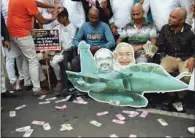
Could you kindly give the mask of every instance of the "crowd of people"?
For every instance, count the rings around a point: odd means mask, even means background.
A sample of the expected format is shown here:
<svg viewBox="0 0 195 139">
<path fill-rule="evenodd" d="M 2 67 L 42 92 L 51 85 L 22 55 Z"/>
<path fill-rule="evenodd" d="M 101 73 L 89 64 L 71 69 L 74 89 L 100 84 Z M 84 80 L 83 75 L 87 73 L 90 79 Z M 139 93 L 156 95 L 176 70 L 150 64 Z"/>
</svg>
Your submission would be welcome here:
<svg viewBox="0 0 195 139">
<path fill-rule="evenodd" d="M 47 94 L 47 90 L 42 89 L 41 85 L 46 79 L 39 61 L 49 57 L 47 52 L 36 52 L 34 42 L 31 33 L 31 29 L 59 29 L 60 37 L 59 39 L 62 50 L 58 52 L 51 58 L 49 58 L 49 62 L 57 79 L 57 83 L 54 90 L 59 91 L 67 88 L 67 81 L 66 70 L 71 70 L 76 72 L 80 72 L 80 58 L 79 53 L 73 56 L 73 51 L 77 48 L 80 41 L 84 41 L 89 44 L 91 53 L 97 57 L 103 53 L 98 49 L 103 48 L 113 51 L 117 45 L 121 46 L 114 51 L 114 58 L 119 59 L 119 63 L 124 64 L 124 61 L 128 63 L 129 53 L 124 53 L 128 51 L 133 52 L 134 59 L 133 63 L 154 62 L 160 64 L 165 70 L 171 74 L 178 72 L 180 73 L 185 71 L 192 72 L 195 67 L 195 33 L 194 29 L 195 19 L 195 3 L 191 0 L 52 0 L 2 0 L 1 18 L 2 53 L 5 57 L 5 65 L 9 80 L 9 92 L 5 84 L 5 75 L 1 65 L 1 96 L 6 97 L 15 97 L 14 91 L 22 90 L 21 84 L 23 84 L 23 88 L 27 90 L 32 89 L 35 96 Z M 169 104 L 185 97 L 186 91 L 175 93 L 170 93 L 169 100 Z M 157 52 L 153 53 L 147 53 L 143 50 L 148 42 L 158 48 Z M 190 77 L 185 77 L 182 79 L 185 83 L 189 83 Z M 188 129 L 194 133 L 194 127 Z M 95 54 L 97 50 L 99 54 Z"/>
</svg>

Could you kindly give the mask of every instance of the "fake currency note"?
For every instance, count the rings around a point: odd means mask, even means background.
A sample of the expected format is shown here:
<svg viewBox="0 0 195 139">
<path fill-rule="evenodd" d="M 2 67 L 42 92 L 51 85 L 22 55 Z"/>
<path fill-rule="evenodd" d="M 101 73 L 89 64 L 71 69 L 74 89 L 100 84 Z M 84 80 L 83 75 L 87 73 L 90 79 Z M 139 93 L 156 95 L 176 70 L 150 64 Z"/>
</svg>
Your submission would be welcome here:
<svg viewBox="0 0 195 139">
<path fill-rule="evenodd" d="M 16 111 L 10 111 L 9 116 L 10 117 L 15 117 L 16 115 Z"/>
<path fill-rule="evenodd" d="M 37 99 L 44 99 L 46 96 L 47 95 L 42 95 Z"/>
<path fill-rule="evenodd" d="M 51 128 L 50 124 L 48 123 L 47 123 L 43 124 L 44 131 L 45 130 L 50 130 Z"/>
<path fill-rule="evenodd" d="M 26 126 L 24 127 L 18 128 L 14 131 L 19 132 L 24 132 L 31 129 L 31 126 Z"/>
<path fill-rule="evenodd" d="M 145 118 L 148 114 L 148 112 L 147 111 L 143 111 L 140 115 L 140 117 Z"/>
<path fill-rule="evenodd" d="M 45 101 L 43 102 L 39 102 L 40 105 L 45 104 L 49 104 L 51 102 L 49 101 Z"/>
<path fill-rule="evenodd" d="M 71 130 L 74 128 L 69 124 L 63 124 L 62 126 L 61 124 L 61 128 L 60 131 Z"/>
<path fill-rule="evenodd" d="M 128 115 L 128 116 L 132 118 L 133 117 L 137 117 L 135 116 L 139 115 L 139 112 L 134 111 L 132 114 Z"/>
<path fill-rule="evenodd" d="M 90 122 L 92 124 L 98 127 L 103 126 L 101 125 L 103 124 L 98 122 L 94 120 Z"/>
<path fill-rule="evenodd" d="M 55 101 L 55 103 L 59 103 L 68 101 L 71 97 L 71 95 L 70 95 L 65 98 L 64 99 Z"/>
<path fill-rule="evenodd" d="M 30 124 L 38 125 L 42 125 L 46 122 L 44 121 L 35 121 L 37 120 L 34 121 Z"/>
<path fill-rule="evenodd" d="M 129 137 L 134 138 L 136 138 L 138 136 L 134 134 L 130 134 Z"/>
<path fill-rule="evenodd" d="M 126 121 L 116 120 L 118 119 L 113 119 L 112 122 L 115 123 L 120 124 L 124 124 L 125 122 Z"/>
<path fill-rule="evenodd" d="M 112 105 L 119 106 L 120 105 L 120 101 L 116 100 L 109 100 L 109 104 Z"/>
<path fill-rule="evenodd" d="M 55 108 L 59 110 L 62 110 L 68 107 L 65 105 L 62 106 L 55 106 Z"/>
<path fill-rule="evenodd" d="M 57 97 L 54 97 L 46 99 L 46 101 L 49 101 L 57 99 Z"/>
<path fill-rule="evenodd" d="M 117 135 L 113 134 L 108 137 L 114 138 L 115 137 L 119 137 Z"/>
<path fill-rule="evenodd" d="M 165 122 L 165 120 L 161 119 L 157 119 L 159 123 L 163 126 L 168 126 L 168 124 L 169 123 Z"/>
<path fill-rule="evenodd" d="M 23 136 L 24 137 L 30 137 L 33 132 L 33 129 L 29 129 L 31 130 L 27 130 Z"/>
<path fill-rule="evenodd" d="M 126 119 L 122 114 L 117 114 L 116 116 L 118 119 L 122 121 Z"/>
<path fill-rule="evenodd" d="M 102 116 L 108 114 L 108 111 L 103 111 L 105 112 L 100 112 L 95 115 L 99 116 Z"/>
<path fill-rule="evenodd" d="M 14 109 L 19 110 L 25 107 L 26 107 L 25 103 L 24 105 L 19 106 Z"/>
</svg>

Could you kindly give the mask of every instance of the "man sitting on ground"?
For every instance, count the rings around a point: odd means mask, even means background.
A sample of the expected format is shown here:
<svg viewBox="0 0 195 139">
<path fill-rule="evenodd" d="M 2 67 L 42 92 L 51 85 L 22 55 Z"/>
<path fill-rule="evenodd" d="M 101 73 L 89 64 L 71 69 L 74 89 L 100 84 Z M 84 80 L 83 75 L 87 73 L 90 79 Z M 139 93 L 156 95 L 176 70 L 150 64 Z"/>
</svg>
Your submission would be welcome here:
<svg viewBox="0 0 195 139">
<path fill-rule="evenodd" d="M 179 71 L 180 73 L 185 72 L 192 72 L 195 66 L 195 36 L 191 30 L 191 26 L 189 24 L 185 23 L 185 21 L 187 14 L 186 10 L 183 8 L 176 8 L 170 13 L 169 20 L 169 24 L 164 25 L 161 30 L 159 36 L 157 43 L 158 51 L 156 52 L 160 54 L 164 53 L 166 56 L 162 59 L 160 64 L 167 72 L 172 73 Z M 180 99 L 184 97 L 185 92 L 179 92 L 179 95 Z M 184 77 L 183 79 L 187 84 L 189 81 L 189 77 Z M 170 102 L 177 101 L 178 98 L 172 97 L 172 101 L 170 98 Z M 175 96 L 175 93 L 171 95 Z"/>
<path fill-rule="evenodd" d="M 83 40 L 91 46 L 90 51 L 91 49 L 92 54 L 93 54 L 100 48 L 110 48 L 114 46 L 115 46 L 115 41 L 111 31 L 109 27 L 106 23 L 101 22 L 99 19 L 99 11 L 97 8 L 93 7 L 89 10 L 88 19 L 89 17 L 89 22 L 84 23 L 78 32 L 73 42 L 73 45 L 77 47 L 78 47 L 79 42 Z M 79 55 L 75 57 L 72 62 L 72 70 L 78 72 L 80 72 L 80 57 Z"/>
<path fill-rule="evenodd" d="M 145 54 L 144 49 L 144 43 L 145 45 L 147 41 L 151 41 L 151 44 L 155 45 L 156 43 L 157 33 L 155 27 L 147 21 L 148 20 L 144 18 L 144 10 L 141 4 L 138 3 L 134 5 L 134 6 L 132 9 L 132 17 L 133 21 L 131 23 L 127 24 L 125 28 L 123 29 L 117 42 L 117 43 L 122 42 L 126 42 L 132 45 L 134 49 L 135 55 L 136 63 L 147 62 L 148 62 L 148 59 Z"/>
</svg>

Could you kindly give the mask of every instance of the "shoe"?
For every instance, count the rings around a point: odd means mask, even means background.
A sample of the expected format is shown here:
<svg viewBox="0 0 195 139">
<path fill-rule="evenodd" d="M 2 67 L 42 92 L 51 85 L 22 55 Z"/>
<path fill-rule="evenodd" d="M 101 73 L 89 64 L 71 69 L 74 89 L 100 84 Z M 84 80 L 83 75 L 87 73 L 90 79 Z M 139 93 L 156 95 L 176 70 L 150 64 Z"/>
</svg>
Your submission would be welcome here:
<svg viewBox="0 0 195 139">
<path fill-rule="evenodd" d="M 16 90 L 16 82 L 14 83 L 9 83 L 9 86 L 10 90 Z"/>
<path fill-rule="evenodd" d="M 48 94 L 48 91 L 43 89 L 39 90 L 41 91 L 34 91 L 33 94 L 34 96 L 38 96 Z"/>
<path fill-rule="evenodd" d="M 60 82 L 58 82 L 56 86 L 53 90 L 58 91 L 62 90 L 63 86 L 62 88 L 62 83 Z"/>
<path fill-rule="evenodd" d="M 18 96 L 13 93 L 9 93 L 11 92 L 7 91 L 3 93 L 1 93 L 1 97 L 8 98 L 8 97 L 13 98 Z"/>
<path fill-rule="evenodd" d="M 23 89 L 27 91 L 31 90 L 33 87 L 33 85 L 28 85 L 30 86 L 24 86 Z"/>
<path fill-rule="evenodd" d="M 188 131 L 193 134 L 195 134 L 195 126 L 191 127 L 188 127 Z"/>
</svg>

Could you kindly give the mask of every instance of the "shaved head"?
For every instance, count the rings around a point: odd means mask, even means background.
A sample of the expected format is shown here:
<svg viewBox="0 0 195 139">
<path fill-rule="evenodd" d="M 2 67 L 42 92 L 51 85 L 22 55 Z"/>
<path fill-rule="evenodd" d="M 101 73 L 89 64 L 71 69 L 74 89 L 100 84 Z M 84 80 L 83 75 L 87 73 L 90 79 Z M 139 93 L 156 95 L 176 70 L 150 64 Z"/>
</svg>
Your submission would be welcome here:
<svg viewBox="0 0 195 139">
<path fill-rule="evenodd" d="M 136 3 L 133 7 L 132 10 L 131 14 L 132 12 L 132 18 L 136 23 L 140 23 L 143 22 L 144 16 L 144 10 L 141 4 L 140 3 Z"/>
<path fill-rule="evenodd" d="M 94 14 L 99 15 L 99 11 L 96 7 L 92 7 L 89 9 L 89 13 L 87 14 Z"/>
<path fill-rule="evenodd" d="M 137 10 L 144 12 L 143 6 L 139 3 L 137 3 L 133 6 L 132 11 L 139 11 Z"/>
<path fill-rule="evenodd" d="M 185 20 L 187 16 L 187 10 L 186 12 L 185 8 L 178 7 L 174 9 L 173 9 L 171 13 L 174 12 L 176 16 L 178 16 L 181 20 Z"/>
</svg>

